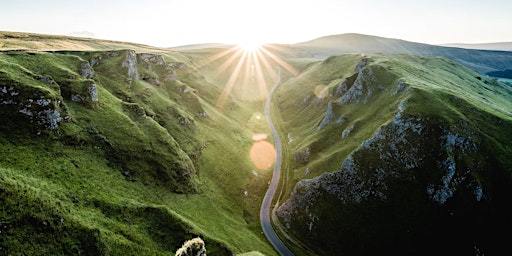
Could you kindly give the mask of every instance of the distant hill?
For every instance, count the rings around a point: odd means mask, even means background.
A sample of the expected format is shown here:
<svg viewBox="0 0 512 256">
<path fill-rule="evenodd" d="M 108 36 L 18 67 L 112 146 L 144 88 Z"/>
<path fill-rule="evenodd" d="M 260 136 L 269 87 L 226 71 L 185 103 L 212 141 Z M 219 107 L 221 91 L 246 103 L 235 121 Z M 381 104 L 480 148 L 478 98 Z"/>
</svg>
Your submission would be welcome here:
<svg viewBox="0 0 512 256">
<path fill-rule="evenodd" d="M 72 36 L 39 34 L 18 32 L 10 32 L 0 31 L 0 51 L 23 50 L 48 51 L 67 51 L 71 50 L 75 51 L 110 50 L 114 50 L 131 49 L 140 52 L 148 52 L 163 51 L 164 49 L 152 46 L 134 43 L 81 37 L 77 34 Z M 83 37 L 85 34 L 81 33 Z"/>
<path fill-rule="evenodd" d="M 170 49 L 178 51 L 187 50 L 205 49 L 208 48 L 229 48 L 234 46 L 232 45 L 225 44 L 219 43 L 206 43 L 202 44 L 195 44 L 187 45 L 172 47 Z"/>
<path fill-rule="evenodd" d="M 75 31 L 70 33 L 66 35 L 69 36 L 76 37 L 93 38 L 97 38 L 97 34 L 96 36 L 94 33 L 87 31 Z"/>
<path fill-rule="evenodd" d="M 374 53 L 397 54 L 411 54 L 421 56 L 442 56 L 456 61 L 481 73 L 487 73 L 493 71 L 508 69 L 512 67 L 512 52 L 483 50 L 467 49 L 432 45 L 413 42 L 397 39 L 350 33 L 350 34 L 331 35 L 304 42 L 291 45 L 294 52 L 306 57 L 310 57 L 325 58 L 333 55 L 337 55 L 347 53 Z"/>
<path fill-rule="evenodd" d="M 451 47 L 455 47 L 469 49 L 489 50 L 504 51 L 512 51 L 512 42 L 495 42 L 497 43 L 492 43 L 472 44 L 452 43 L 450 44 L 442 44 L 441 46 Z"/>
</svg>

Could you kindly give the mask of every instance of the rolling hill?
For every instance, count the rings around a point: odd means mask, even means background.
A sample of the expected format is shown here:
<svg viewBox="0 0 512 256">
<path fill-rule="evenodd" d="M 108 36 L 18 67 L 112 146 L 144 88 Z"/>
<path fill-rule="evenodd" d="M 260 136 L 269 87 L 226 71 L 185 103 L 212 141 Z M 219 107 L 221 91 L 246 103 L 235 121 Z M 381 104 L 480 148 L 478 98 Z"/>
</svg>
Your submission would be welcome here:
<svg viewBox="0 0 512 256">
<path fill-rule="evenodd" d="M 440 46 L 455 47 L 469 49 L 487 50 L 498 51 L 512 51 L 512 42 L 499 42 L 495 43 L 491 43 L 471 44 L 457 43 L 443 44 Z"/>
<path fill-rule="evenodd" d="M 379 37 L 360 34 L 342 34 L 327 36 L 304 42 L 291 45 L 291 51 L 301 56 L 307 57 L 324 58 L 335 55 L 350 53 L 374 53 L 397 54 L 411 54 L 421 56 L 430 56 L 435 57 L 442 56 L 458 62 L 483 74 L 488 72 L 509 69 L 512 67 L 512 52 L 468 49 L 430 45 L 396 39 Z"/>
</svg>

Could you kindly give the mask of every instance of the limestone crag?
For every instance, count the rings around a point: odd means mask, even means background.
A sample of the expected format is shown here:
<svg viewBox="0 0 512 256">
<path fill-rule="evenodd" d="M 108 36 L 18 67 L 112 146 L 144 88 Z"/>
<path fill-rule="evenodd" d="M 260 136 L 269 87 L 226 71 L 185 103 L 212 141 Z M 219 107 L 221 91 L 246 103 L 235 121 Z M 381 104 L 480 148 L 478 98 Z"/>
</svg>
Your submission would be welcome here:
<svg viewBox="0 0 512 256">
<path fill-rule="evenodd" d="M 88 61 L 81 61 L 79 65 L 79 73 L 83 78 L 88 79 L 92 79 L 94 76 L 94 72 L 91 65 Z"/>
<path fill-rule="evenodd" d="M 27 120 L 31 127 L 37 130 L 57 130 L 60 124 L 63 120 L 61 113 L 61 100 L 41 91 L 35 90 L 19 89 L 13 86 L 2 86 L 0 83 L 0 110 L 5 117 L 10 115 L 13 119 L 17 117 L 21 118 L 20 122 Z M 6 118 L 5 121 L 15 121 L 10 118 Z"/>
<path fill-rule="evenodd" d="M 476 133 L 467 123 L 461 122 L 456 125 L 450 125 L 445 120 L 425 118 L 408 113 L 404 104 L 400 104 L 399 111 L 391 122 L 378 128 L 371 138 L 367 139 L 343 161 L 338 171 L 322 174 L 311 179 L 302 180 L 297 183 L 289 199 L 277 209 L 276 213 L 286 228 L 308 234 L 311 240 L 318 243 L 327 238 L 326 229 L 334 219 L 348 223 L 358 223 L 358 230 L 372 230 L 373 220 L 388 222 L 392 225 L 401 226 L 394 218 L 384 219 L 393 213 L 386 210 L 400 212 L 402 218 L 412 221 L 406 225 L 425 225 L 424 229 L 433 221 L 431 216 L 423 216 L 420 211 L 440 212 L 445 214 L 462 213 L 466 211 L 464 207 L 475 207 L 483 202 L 489 203 L 490 197 L 481 185 L 478 177 L 483 166 L 493 165 L 480 156 L 480 147 L 478 141 L 474 140 Z M 447 203 L 454 197 L 464 197 L 466 206 L 457 207 Z M 347 137 L 354 128 L 353 124 L 343 132 L 343 138 Z M 410 204 L 425 204 L 420 209 L 410 210 Z M 381 207 L 379 211 L 370 212 L 357 209 L 371 209 Z M 360 223 L 361 216 L 372 220 L 367 223 Z M 396 236 L 409 236 L 398 229 Z M 332 209 L 326 212 L 324 208 L 326 204 L 331 205 Z M 341 234 L 351 230 L 338 230 Z M 396 208 L 386 208 L 390 203 Z M 404 196 L 403 190 L 409 191 Z"/>
<path fill-rule="evenodd" d="M 139 80 L 140 76 L 137 67 L 137 56 L 135 52 L 136 51 L 128 50 L 130 51 L 126 51 L 124 60 L 122 63 L 122 67 L 127 68 L 127 74 L 131 81 Z"/>
</svg>

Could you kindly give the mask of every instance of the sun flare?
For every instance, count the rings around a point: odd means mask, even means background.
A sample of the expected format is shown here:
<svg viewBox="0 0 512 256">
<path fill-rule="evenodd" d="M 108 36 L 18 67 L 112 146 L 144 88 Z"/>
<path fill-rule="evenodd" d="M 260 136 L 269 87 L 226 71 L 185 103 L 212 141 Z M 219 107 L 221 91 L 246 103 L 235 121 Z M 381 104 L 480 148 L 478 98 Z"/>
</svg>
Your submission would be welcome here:
<svg viewBox="0 0 512 256">
<path fill-rule="evenodd" d="M 219 79 L 219 82 L 224 84 L 222 91 L 215 104 L 219 109 L 223 108 L 230 97 L 233 96 L 239 99 L 247 101 L 261 101 L 266 99 L 272 86 L 279 80 L 281 68 L 293 76 L 297 76 L 298 72 L 294 67 L 279 57 L 278 52 L 283 52 L 287 50 L 274 45 L 254 43 L 258 41 L 249 40 L 245 41 L 249 43 L 240 43 L 221 51 L 217 52 L 198 63 L 199 69 L 215 62 L 217 67 L 214 71 L 214 79 Z"/>
<path fill-rule="evenodd" d="M 262 46 L 262 44 L 257 42 L 243 42 L 245 43 L 241 43 L 238 45 L 243 51 L 250 52 L 254 52 L 259 50 Z"/>
</svg>

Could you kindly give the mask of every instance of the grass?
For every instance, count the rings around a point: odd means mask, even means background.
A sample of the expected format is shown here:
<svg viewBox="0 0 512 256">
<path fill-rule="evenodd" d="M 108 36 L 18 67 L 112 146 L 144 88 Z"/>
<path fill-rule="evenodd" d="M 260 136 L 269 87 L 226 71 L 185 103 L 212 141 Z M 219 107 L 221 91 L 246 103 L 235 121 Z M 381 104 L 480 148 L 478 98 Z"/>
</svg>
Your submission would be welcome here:
<svg viewBox="0 0 512 256">
<path fill-rule="evenodd" d="M 257 170 L 249 159 L 249 151 L 254 142 L 251 137 L 256 134 L 270 134 L 262 113 L 265 93 L 275 83 L 277 62 L 262 66 L 263 79 L 258 79 L 249 62 L 241 62 L 242 54 L 224 54 L 228 49 L 199 49 L 180 52 L 129 43 L 18 33 L 0 32 L 0 49 L 26 49 L 0 52 L 0 113 L 3 117 L 0 128 L 0 232 L 0 254 L 23 254 L 164 255 L 173 254 L 185 241 L 198 236 L 205 240 L 208 255 L 276 255 L 260 230 L 259 207 L 271 176 L 270 170 Z M 301 57 L 280 50 L 289 66 L 281 68 L 281 84 L 275 95 L 272 115 L 284 143 L 290 134 L 292 142 L 284 144 L 284 167 L 281 203 L 289 196 L 298 181 L 338 170 L 344 159 L 355 151 L 379 129 L 391 123 L 403 105 L 403 115 L 432 120 L 432 134 L 441 136 L 440 129 L 451 129 L 455 132 L 471 132 L 480 147 L 481 157 L 471 153 L 462 157 L 463 167 L 473 168 L 486 157 L 481 169 L 490 170 L 488 174 L 474 171 L 478 183 L 495 191 L 510 191 L 500 186 L 510 179 L 510 168 L 512 112 L 510 87 L 491 78 L 485 77 L 444 58 L 423 58 L 406 55 L 354 54 L 335 56 L 322 60 Z M 340 234 L 341 239 L 364 247 L 356 237 L 374 239 L 379 233 L 375 230 L 359 228 L 369 224 L 393 231 L 392 227 L 373 218 L 369 212 L 383 210 L 376 204 L 364 209 L 331 204 L 336 200 L 325 199 L 316 209 L 328 220 L 321 228 L 328 234 L 338 234 L 340 225 L 351 232 Z M 363 58 L 368 61 L 369 78 L 363 78 L 365 98 L 345 104 L 334 103 L 342 96 L 337 91 L 342 82 L 351 87 L 358 78 L 356 68 Z M 139 55 L 137 69 L 143 80 L 136 81 L 128 78 L 128 70 L 122 67 L 127 49 L 160 54 L 169 66 L 143 62 Z M 330 246 L 339 246 L 337 237 L 314 245 L 300 230 L 309 223 L 295 223 L 293 231 L 297 255 L 309 254 L 301 248 L 327 254 Z M 23 106 L 36 113 L 48 108 L 59 110 L 64 120 L 56 131 L 44 130 L 36 119 L 19 114 Z M 92 67 L 96 73 L 92 79 L 81 77 L 79 69 L 82 63 L 93 59 L 100 61 Z M 416 190 L 414 186 L 399 186 L 393 192 L 409 200 Z M 27 101 L 50 98 L 53 103 L 45 108 L 28 106 Z M 87 88 L 92 82 L 97 86 L 99 102 L 87 98 Z M 342 224 L 338 218 L 358 212 L 362 214 L 351 223 Z M 330 123 L 320 129 L 330 101 L 333 117 Z M 234 86 L 220 105 L 220 96 L 230 82 Z M 311 153 L 306 161 L 297 161 L 293 158 L 307 150 Z M 430 211 L 419 200 L 411 211 L 425 209 L 423 217 Z M 85 95 L 86 101 L 72 101 L 74 94 Z M 507 196 L 495 193 L 498 202 L 506 202 Z M 366 157 L 368 163 L 375 159 L 376 155 Z M 238 76 L 232 76 L 239 66 Z M 426 138 L 416 139 L 425 144 Z"/>
<path fill-rule="evenodd" d="M 416 182 L 435 179 L 435 165 L 443 158 L 441 146 L 435 143 L 446 131 L 471 138 L 478 145 L 478 153 L 468 152 L 457 153 L 457 170 L 470 171 L 472 176 L 491 196 L 501 198 L 495 201 L 498 212 L 508 212 L 503 208 L 511 191 L 504 188 L 510 183 L 512 162 L 504 157 L 512 154 L 509 141 L 512 121 L 511 89 L 506 85 L 481 75 L 458 64 L 443 58 L 425 58 L 406 55 L 390 55 L 372 54 L 367 56 L 355 55 L 340 55 L 310 64 L 299 76 L 287 80 L 277 91 L 277 112 L 274 116 L 281 120 L 279 129 L 283 139 L 289 134 L 293 141 L 284 146 L 289 152 L 284 161 L 288 171 L 285 198 L 289 196 L 296 183 L 302 180 L 316 177 L 323 173 L 340 171 L 342 162 L 351 154 L 361 175 L 369 175 L 376 170 L 392 171 L 398 159 L 382 162 L 379 157 L 389 145 L 384 142 L 375 148 L 365 149 L 363 143 L 374 136 L 378 130 L 386 127 L 396 119 L 397 113 L 401 112 L 402 117 L 420 118 L 425 130 L 421 138 L 408 137 L 408 145 L 415 145 L 422 153 L 425 164 L 414 169 L 414 173 L 426 172 L 416 178 Z M 394 242 L 380 236 L 379 231 L 397 239 L 408 224 L 421 236 L 422 224 L 415 223 L 414 218 L 398 220 L 392 216 L 416 216 L 426 222 L 433 221 L 440 213 L 437 207 L 427 207 L 430 203 L 424 200 L 424 191 L 404 180 L 400 184 L 389 185 L 386 203 L 365 202 L 363 206 L 342 203 L 337 199 L 324 195 L 309 205 L 309 211 L 296 213 L 292 228 L 286 230 L 295 238 L 300 240 L 320 255 L 330 255 L 341 252 L 352 253 L 370 252 L 373 245 L 385 251 Z M 343 104 L 337 102 L 344 94 L 336 95 L 337 89 L 345 80 L 349 86 L 356 81 L 363 82 L 362 95 Z M 464 219 L 477 214 L 492 216 L 488 226 L 479 220 L 474 227 L 482 232 L 494 224 L 495 214 L 478 205 L 471 210 L 462 210 Z M 369 59 L 365 79 L 354 78 L 359 75 L 355 68 L 364 58 Z M 311 217 L 305 216 L 308 212 L 317 217 L 316 232 L 308 232 L 307 227 Z M 328 104 L 331 104 L 332 120 L 324 128 L 319 128 L 327 112 Z M 453 202 L 467 202 L 472 195 L 460 195 Z M 306 160 L 297 160 L 295 156 L 304 154 L 306 148 L 310 153 Z M 383 133 L 392 144 L 394 134 Z M 417 246 L 430 239 L 425 237 L 415 242 Z M 489 243 L 485 237 L 478 237 L 483 246 Z M 457 232 L 466 228 L 453 224 Z M 350 128 L 351 132 L 344 139 L 342 134 Z M 328 93 L 318 94 L 318 86 Z M 407 205 L 407 214 L 401 211 L 403 205 Z M 433 223 L 437 230 L 445 228 Z M 371 212 L 379 212 L 383 216 L 376 216 Z M 485 249 L 494 250 L 492 246 Z M 405 236 L 399 239 L 410 239 Z"/>
<path fill-rule="evenodd" d="M 260 102 L 246 103 L 229 97 L 225 109 L 214 107 L 222 86 L 212 84 L 210 78 L 198 75 L 187 56 L 178 53 L 162 52 L 167 62 L 185 62 L 189 68 L 173 70 L 176 80 L 168 81 L 163 79 L 169 71 L 154 64 L 148 68 L 139 60 L 138 70 L 141 74 L 160 79 L 160 85 L 128 80 L 126 69 L 120 67 L 125 55 L 123 49 L 110 57 L 109 52 L 66 52 L 50 53 L 6 52 L 1 54 L 3 86 L 14 87 L 26 98 L 41 92 L 48 98 L 61 101 L 62 116 L 70 117 L 61 123 L 57 132 L 46 132 L 36 125 L 35 130 L 22 130 L 25 120 L 16 118 L 16 105 L 0 105 L 1 114 L 12 115 L 10 122 L 1 124 L 1 174 L 2 208 L 0 220 L 3 224 L 1 249 L 8 254 L 77 254 L 82 253 L 123 255 L 134 253 L 141 255 L 168 255 L 181 246 L 183 242 L 196 236 L 203 237 L 208 255 L 222 255 L 255 251 L 268 255 L 276 254 L 261 233 L 259 223 L 259 206 L 270 176 L 266 170 L 256 170 L 248 158 L 252 134 L 268 132 L 264 121 L 254 117 L 264 109 Z M 75 102 L 69 97 L 90 82 L 94 82 L 98 90 L 99 102 Z M 100 63 L 93 66 L 96 75 L 90 80 L 81 77 L 78 71 L 79 63 L 102 55 Z M 56 82 L 49 84 L 39 81 L 37 76 L 48 76 Z"/>
<path fill-rule="evenodd" d="M 130 48 L 142 52 L 148 52 L 161 51 L 161 48 L 154 47 L 147 45 L 116 41 L 87 38 L 63 36 L 16 32 L 0 31 L 0 50 L 24 50 L 47 51 L 72 50 L 79 51 L 117 50 Z"/>
<path fill-rule="evenodd" d="M 309 164 L 302 166 L 291 160 L 288 164 L 295 174 L 295 181 L 315 176 L 325 171 L 339 169 L 340 160 L 345 158 L 365 140 L 371 137 L 377 128 L 391 121 L 398 110 L 400 103 L 405 102 L 409 111 L 427 116 L 441 115 L 449 120 L 456 116 L 476 121 L 476 117 L 467 117 L 460 112 L 461 108 L 475 108 L 507 120 L 511 117 L 512 106 L 508 99 L 512 96 L 509 88 L 491 79 L 485 78 L 477 79 L 480 75 L 468 69 L 442 58 L 423 58 L 404 55 L 371 55 L 371 67 L 376 80 L 369 87 L 377 91 L 367 102 L 341 105 L 334 104 L 334 119 L 329 126 L 319 130 L 319 126 L 325 114 L 327 102 L 341 97 L 334 95 L 339 84 L 347 79 L 351 79 L 360 55 L 343 55 L 316 62 L 297 77 L 287 81 L 278 89 L 277 96 L 280 114 L 283 121 L 283 136 L 290 134 L 293 140 L 289 146 L 291 153 L 288 159 L 293 159 L 293 155 L 308 147 L 312 151 Z M 392 95 L 398 83 L 404 83 L 412 93 Z M 319 85 L 325 87 L 328 96 L 321 98 L 314 91 Z M 344 129 L 353 125 L 354 128 L 348 137 L 339 145 Z M 341 124 L 334 124 L 339 117 L 345 119 Z M 465 99 L 459 103 L 454 102 L 454 97 Z M 392 93 L 377 93 L 380 89 Z"/>
</svg>

